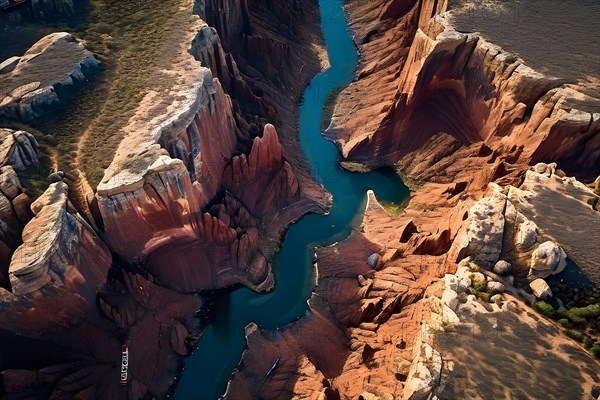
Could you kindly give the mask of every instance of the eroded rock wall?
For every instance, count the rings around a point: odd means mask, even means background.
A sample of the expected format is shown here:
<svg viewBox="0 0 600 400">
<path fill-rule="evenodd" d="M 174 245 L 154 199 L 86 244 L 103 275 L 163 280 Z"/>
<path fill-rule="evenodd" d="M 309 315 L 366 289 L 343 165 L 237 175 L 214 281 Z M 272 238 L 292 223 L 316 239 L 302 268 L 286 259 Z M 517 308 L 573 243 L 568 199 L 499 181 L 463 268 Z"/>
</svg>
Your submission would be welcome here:
<svg viewBox="0 0 600 400">
<path fill-rule="evenodd" d="M 397 20 L 396 25 L 384 32 L 374 31 L 371 40 L 358 47 L 366 54 L 356 82 L 343 92 L 333 119 L 333 126 L 328 135 L 338 141 L 345 157 L 375 167 L 383 165 L 397 165 L 409 175 L 415 167 L 407 160 L 416 152 L 424 152 L 440 134 L 446 136 L 459 147 L 485 146 L 493 152 L 493 159 L 502 158 L 507 164 L 523 163 L 532 165 L 538 162 L 557 162 L 560 168 L 581 178 L 595 178 L 599 173 L 599 131 L 597 100 L 562 85 L 561 80 L 540 74 L 526 66 L 519 58 L 473 34 L 460 33 L 454 30 L 445 15 L 439 15 L 424 23 L 423 12 L 427 7 L 419 2 Z M 392 56 L 384 46 L 400 25 L 406 29 Z M 361 101 L 358 113 L 346 113 L 344 103 L 362 96 L 376 98 Z M 370 123 L 362 124 L 361 114 L 369 112 L 374 116 Z M 373 91 L 371 85 L 375 79 L 385 86 L 381 91 Z M 364 103 L 377 101 L 377 109 Z M 413 16 L 418 5 L 421 18 Z M 382 17 L 379 25 L 391 24 Z M 386 60 L 394 56 L 395 63 Z M 360 8 L 351 4 L 349 9 Z"/>
<path fill-rule="evenodd" d="M 374 167 L 394 165 L 413 189 L 410 203 L 400 216 L 390 215 L 371 194 L 360 232 L 343 242 L 318 251 L 317 264 L 319 281 L 311 302 L 311 312 L 303 319 L 273 334 L 249 327 L 247 348 L 240 367 L 229 385 L 227 395 L 272 396 L 355 399 L 428 398 L 439 384 L 446 366 L 441 356 L 443 348 L 423 336 L 430 324 L 440 331 L 459 322 L 454 313 L 459 299 L 444 292 L 426 294 L 429 286 L 456 270 L 458 262 L 476 262 L 483 268 L 496 268 L 498 260 L 511 260 L 517 278 L 525 279 L 519 288 L 512 287 L 516 276 L 476 275 L 496 293 L 510 287 L 514 294 L 533 300 L 526 278 L 534 264 L 534 274 L 557 270 L 564 257 L 553 235 L 566 236 L 566 204 L 574 206 L 579 219 L 586 221 L 578 232 L 594 232 L 598 213 L 592 191 L 566 174 L 593 180 L 599 173 L 597 101 L 563 86 L 561 82 L 528 69 L 518 58 L 472 34 L 458 33 L 439 14 L 445 10 L 445 1 L 390 1 L 348 2 L 347 7 L 361 57 L 357 78 L 338 98 L 328 137 L 336 140 L 347 158 Z M 578 234 L 564 241 L 586 262 L 587 242 Z M 527 218 L 543 220 L 546 201 L 561 205 L 541 230 Z M 530 171 L 531 166 L 542 160 L 558 162 L 558 167 L 541 164 Z M 303 337 L 312 337 L 318 352 L 303 343 Z M 593 359 L 578 351 L 582 367 Z M 586 392 L 597 374 L 586 374 Z M 509 310 L 506 321 L 519 320 L 513 310 Z M 471 397 L 489 397 L 485 388 Z M 529 375 L 530 391 L 539 378 Z M 454 359 L 456 368 L 471 368 Z M 502 356 L 514 354 L 508 345 Z M 452 386 L 452 378 L 442 383 Z M 510 267 L 501 263 L 497 270 Z M 577 373 L 569 377 L 577 382 Z"/>
<path fill-rule="evenodd" d="M 164 398 L 174 384 L 184 356 L 188 354 L 211 313 L 209 296 L 195 294 L 201 290 L 213 290 L 241 283 L 258 290 L 272 286 L 269 258 L 274 244 L 288 224 L 307 212 L 323 212 L 327 206 L 323 189 L 311 182 L 300 162 L 302 158 L 296 147 L 283 147 L 277 130 L 292 131 L 293 119 L 281 117 L 257 98 L 248 97 L 249 87 L 261 77 L 237 74 L 232 55 L 223 53 L 218 36 L 202 37 L 216 32 L 193 15 L 173 47 L 171 68 L 160 71 L 156 79 L 166 83 L 164 89 L 148 93 L 124 129 L 123 139 L 96 193 L 88 198 L 93 221 L 82 218 L 66 199 L 66 184 L 56 183 L 34 206 L 35 218 L 25 227 L 19 260 L 13 257 L 9 277 L 16 293 L 2 290 L 1 307 L 3 311 L 1 336 L 8 343 L 19 343 L 18 348 L 31 348 L 31 355 L 2 349 L 3 390 L 13 396 L 104 398 Z M 121 344 L 129 345 L 129 381 L 127 386 L 119 385 Z M 291 40 L 286 45 L 307 54 L 305 79 L 320 66 L 311 62 L 314 53 Z M 296 105 L 284 86 L 274 94 L 291 116 Z M 274 50 L 273 58 L 280 56 L 279 46 L 253 47 Z M 293 82 L 299 94 L 301 81 Z M 276 20 L 271 19 L 271 36 Z M 54 235 L 44 235 L 49 228 Z M 304 40 L 319 41 L 311 36 Z"/>
</svg>

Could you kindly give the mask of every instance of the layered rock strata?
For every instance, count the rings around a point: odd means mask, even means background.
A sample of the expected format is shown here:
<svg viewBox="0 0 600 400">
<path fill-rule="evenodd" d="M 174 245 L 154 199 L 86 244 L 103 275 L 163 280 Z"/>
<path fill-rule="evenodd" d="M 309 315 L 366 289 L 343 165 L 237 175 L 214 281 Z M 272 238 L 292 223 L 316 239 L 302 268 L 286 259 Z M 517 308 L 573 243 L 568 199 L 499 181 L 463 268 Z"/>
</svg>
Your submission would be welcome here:
<svg viewBox="0 0 600 400">
<path fill-rule="evenodd" d="M 316 1 L 303 2 L 291 1 L 274 2 L 266 0 L 236 0 L 216 1 L 210 0 L 196 3 L 196 11 L 214 30 L 202 32 L 197 39 L 213 43 L 212 49 L 205 50 L 203 61 L 220 81 L 233 100 L 237 122 L 245 131 L 256 132 L 266 123 L 273 123 L 277 128 L 286 156 L 305 187 L 309 187 L 311 181 L 304 166 L 305 162 L 301 154 L 297 132 L 298 109 L 297 105 L 309 80 L 320 71 L 326 60 L 319 23 L 319 9 Z M 319 188 L 314 188 L 315 194 L 319 192 Z M 220 39 L 215 37 L 215 31 Z"/>
<path fill-rule="evenodd" d="M 33 136 L 27 132 L 8 129 L 0 129 L 0 255 L 0 287 L 11 288 L 8 276 L 8 269 L 11 257 L 15 249 L 22 243 L 21 234 L 23 227 L 32 217 L 30 206 L 31 200 L 22 186 L 18 174 L 39 164 L 37 143 Z"/>
<path fill-rule="evenodd" d="M 557 353 L 556 360 L 562 365 L 576 359 L 576 368 L 565 379 L 584 382 L 580 393 L 592 393 L 598 374 L 586 366 L 598 364 L 589 354 L 576 348 L 551 322 L 538 323 L 526 304 L 545 296 L 538 286 L 543 279 L 532 277 L 532 296 L 528 280 L 536 251 L 547 242 L 558 248 L 590 243 L 581 236 L 594 234 L 600 214 L 578 196 L 595 196 L 591 190 L 573 179 L 554 175 L 554 165 L 539 164 L 529 171 L 521 187 L 491 185 L 488 193 L 480 201 L 466 200 L 466 210 L 456 204 L 440 203 L 436 209 L 424 211 L 414 199 L 401 217 L 391 216 L 370 193 L 360 233 L 336 245 L 317 250 L 318 285 L 310 301 L 310 311 L 307 317 L 273 334 L 249 326 L 247 334 L 248 346 L 238 370 L 229 385 L 226 397 L 255 396 L 358 399 L 363 398 L 426 398 L 432 394 L 457 394 L 467 386 L 471 397 L 500 396 L 501 380 L 474 387 L 460 377 L 460 371 L 468 371 L 477 380 L 485 381 L 489 375 L 476 373 L 462 355 L 469 339 L 476 333 L 477 353 L 470 355 L 474 365 L 487 365 L 499 375 L 518 367 L 508 367 L 510 356 L 534 347 L 538 339 L 551 341 L 556 349 L 569 348 L 574 359 Z M 571 219 L 568 215 L 557 216 L 553 224 L 541 229 L 535 224 L 544 220 L 545 215 L 539 212 L 526 219 L 517 209 L 527 212 L 510 192 L 526 192 L 528 198 L 537 198 L 540 204 L 571 204 L 576 199 L 582 203 L 573 210 L 584 225 L 569 241 L 558 241 L 552 235 L 561 232 Z M 533 372 L 518 389 L 535 397 L 546 390 L 535 385 L 540 378 Z M 504 361 L 500 364 L 489 363 L 486 344 L 494 343 Z M 534 370 L 554 367 L 532 357 Z M 597 263 L 588 264 L 579 259 L 583 271 L 597 271 Z M 522 234 L 523 226 L 535 226 L 535 238 Z M 477 329 L 499 332 L 493 338 Z M 481 206 L 501 202 L 498 210 Z M 528 341 L 516 346 L 515 338 Z M 541 181 L 546 185 L 531 184 Z"/>
<path fill-rule="evenodd" d="M 496 178 L 506 175 L 518 163 L 556 162 L 563 171 L 580 178 L 593 179 L 600 174 L 598 101 L 561 84 L 561 80 L 538 73 L 525 65 L 519 58 L 473 34 L 456 32 L 443 14 L 430 19 L 426 11 L 430 1 L 418 1 L 392 18 L 389 10 L 398 2 L 391 2 L 386 10 L 383 4 L 379 4 L 380 16 L 375 17 L 370 31 L 365 33 L 363 23 L 356 36 L 364 56 L 357 80 L 343 92 L 333 117 L 332 126 L 327 135 L 338 142 L 346 158 L 364 163 L 373 168 L 383 165 L 395 165 L 410 176 L 412 171 L 424 179 L 424 165 L 415 165 L 416 154 L 431 154 L 437 163 L 450 155 L 439 152 L 461 149 L 461 153 L 470 148 L 470 153 L 489 154 L 489 163 L 496 167 Z M 358 15 L 368 5 L 350 3 L 350 16 L 360 25 L 361 19 Z M 356 103 L 358 111 L 350 113 L 346 107 Z M 444 2 L 436 2 L 439 11 L 444 10 Z M 397 44 L 393 46 L 384 45 L 393 38 Z M 429 178 L 439 175 L 435 170 L 427 174 Z"/>
<path fill-rule="evenodd" d="M 24 229 L 23 241 L 9 267 L 12 291 L 2 290 L 3 329 L 1 333 L 6 342 L 20 344 L 16 348 L 30 348 L 33 354 L 18 354 L 3 348 L 1 362 L 3 391 L 13 396 L 101 398 L 165 398 L 176 381 L 177 373 L 210 316 L 210 291 L 241 283 L 257 290 L 271 288 L 270 256 L 272 248 L 288 224 L 307 212 L 323 212 L 328 205 L 323 190 L 310 180 L 293 145 L 283 148 L 277 131 L 289 131 L 286 118 L 260 105 L 252 113 L 239 110 L 261 100 L 236 98 L 235 106 L 223 85 L 234 94 L 232 82 L 219 72 L 235 66 L 232 57 L 207 59 L 205 55 L 219 49 L 216 35 L 213 42 L 200 40 L 201 35 L 215 31 L 193 15 L 172 48 L 172 65 L 155 78 L 166 84 L 148 93 L 126 126 L 121 143 L 96 192 L 88 198 L 93 221 L 80 216 L 67 199 L 67 184 L 55 183 L 33 204 L 34 218 Z M 129 345 L 128 385 L 119 385 L 121 344 Z M 278 88 L 274 95 L 284 109 L 293 115 L 296 103 Z M 318 70 L 318 65 L 306 62 L 307 71 Z M 288 46 L 304 51 L 302 46 L 289 42 Z M 256 33 L 253 40 L 269 42 Z M 37 108 L 22 113 L 33 117 Z M 55 307 L 63 311 L 58 314 L 49 311 Z M 273 25 L 266 34 L 275 35 Z M 237 86 L 246 85 L 240 76 Z M 301 83 L 295 81 L 299 96 Z"/>
<path fill-rule="evenodd" d="M 338 141 L 344 156 L 373 168 L 392 164 L 414 190 L 409 205 L 400 217 L 390 216 L 371 195 L 360 233 L 332 247 L 318 250 L 319 282 L 307 317 L 275 333 L 262 332 L 254 327 L 248 329 L 248 346 L 239 368 L 228 387 L 227 397 L 254 396 L 348 399 L 429 398 L 447 370 L 438 345 L 424 341 L 419 332 L 433 321 L 439 327 L 460 322 L 452 310 L 459 302 L 457 294 L 439 292 L 432 311 L 425 288 L 456 269 L 459 262 L 470 263 L 485 272 L 454 283 L 453 288 L 485 288 L 491 297 L 507 291 L 533 302 L 529 281 L 549 273 L 559 273 L 571 245 L 584 265 L 590 253 L 583 232 L 595 232 L 598 217 L 595 194 L 566 173 L 590 181 L 599 176 L 599 129 L 596 101 L 526 67 L 521 60 L 473 34 L 456 33 L 440 13 L 445 10 L 446 1 L 383 1 L 349 2 L 347 7 L 362 59 L 355 81 L 340 94 L 327 136 Z M 582 227 L 570 241 L 563 227 L 571 225 L 566 208 L 544 222 L 550 204 L 572 205 Z M 578 370 L 586 374 L 585 395 L 590 394 L 597 374 L 586 371 L 586 364 L 596 364 L 588 355 L 577 350 Z M 536 317 L 520 322 L 512 310 L 506 314 L 507 323 L 530 330 Z M 542 336 L 552 338 L 560 334 L 545 322 Z M 536 393 L 537 376 L 531 374 L 526 393 Z M 473 397 L 490 397 L 484 389 L 472 393 Z M 528 171 L 538 161 L 556 161 L 559 165 L 540 164 Z M 571 346 L 566 338 L 559 337 L 561 349 Z M 457 356 L 453 365 L 470 369 Z M 515 350 L 506 348 L 503 354 L 514 354 Z M 315 338 L 308 345 L 303 337 Z M 577 383 L 577 373 L 568 378 Z M 503 275 L 489 271 L 497 267 Z M 443 382 L 449 385 L 458 376 Z"/>
<path fill-rule="evenodd" d="M 83 44 L 70 34 L 65 32 L 58 32 L 47 35 L 32 46 L 23 56 L 9 59 L 10 63 L 2 69 L 0 76 L 0 118 L 16 121 L 29 121 L 42 116 L 64 103 L 83 85 L 99 65 L 93 54 L 84 48 Z"/>
</svg>

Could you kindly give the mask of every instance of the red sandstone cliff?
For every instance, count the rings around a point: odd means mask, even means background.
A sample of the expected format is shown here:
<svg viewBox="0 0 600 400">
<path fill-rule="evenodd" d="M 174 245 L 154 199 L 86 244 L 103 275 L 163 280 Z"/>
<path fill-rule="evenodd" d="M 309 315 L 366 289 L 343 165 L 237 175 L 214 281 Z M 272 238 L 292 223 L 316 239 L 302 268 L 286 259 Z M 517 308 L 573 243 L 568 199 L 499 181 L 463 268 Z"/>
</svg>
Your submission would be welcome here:
<svg viewBox="0 0 600 400">
<path fill-rule="evenodd" d="M 435 152 L 441 141 L 445 142 L 444 149 L 455 148 L 480 147 L 491 154 L 491 163 L 501 160 L 502 168 L 509 169 L 520 163 L 531 165 L 541 161 L 556 162 L 565 172 L 593 180 L 600 172 L 600 125 L 596 104 L 598 100 L 561 85 L 561 81 L 536 72 L 524 65 L 522 60 L 473 34 L 457 33 L 443 16 L 426 21 L 423 14 L 430 2 L 416 2 L 414 6 L 390 21 L 389 8 L 375 21 L 376 27 L 359 47 L 364 57 L 357 79 L 341 95 L 333 119 L 333 127 L 327 135 L 338 141 L 346 158 L 364 163 L 373 168 L 393 164 L 408 175 L 424 176 L 412 161 L 416 152 Z M 366 5 L 350 5 L 350 15 L 361 12 Z M 358 102 L 358 112 L 347 113 L 349 105 Z M 385 45 L 392 37 L 400 44 L 393 46 Z M 445 8 L 442 2 L 436 5 L 440 11 Z M 439 154 L 436 161 L 447 156 Z"/>
<path fill-rule="evenodd" d="M 65 183 L 54 184 L 32 207 L 36 217 L 23 228 L 23 243 L 12 258 L 10 267 L 0 269 L 0 284 L 13 292 L 1 289 L 0 307 L 3 311 L 1 336 L 4 343 L 16 343 L 15 349 L 30 348 L 32 354 L 2 349 L 2 390 L 12 396 L 103 398 L 164 398 L 175 382 L 177 372 L 211 313 L 209 300 L 194 293 L 242 283 L 258 291 L 272 286 L 269 261 L 273 246 L 288 225 L 306 212 L 323 212 L 327 206 L 324 191 L 310 180 L 292 135 L 296 102 L 305 83 L 320 66 L 311 45 L 319 40 L 318 35 L 299 35 L 305 30 L 298 28 L 281 50 L 278 19 L 285 14 L 291 24 L 303 23 L 286 1 L 274 10 L 259 2 L 250 2 L 253 30 L 246 51 L 261 51 L 261 57 L 287 56 L 293 89 L 275 82 L 280 71 L 268 63 L 253 66 L 244 60 L 241 73 L 232 54 L 225 53 L 214 30 L 193 15 L 173 49 L 172 65 L 155 78 L 166 85 L 147 94 L 123 131 L 123 140 L 94 196 L 88 196 L 92 218 L 82 218 L 67 199 Z M 125 342 L 129 347 L 129 385 L 119 385 L 120 347 Z M 0 188 L 10 198 L 3 209 L 12 219 L 19 194 L 6 178 Z M 20 232 L 1 231 L 9 245 L 8 254 L 20 244 Z M 315 6 L 303 17 L 310 18 L 311 32 L 318 30 Z M 265 82 L 248 71 L 264 69 Z M 260 13 L 267 12 L 273 17 L 261 22 Z M 289 132 L 285 135 L 283 147 L 277 131 Z M 294 73 L 302 68 L 305 72 L 301 80 Z M 228 44 L 236 39 L 227 32 Z"/>
<path fill-rule="evenodd" d="M 374 168 L 389 164 L 398 169 L 413 190 L 410 203 L 400 217 L 388 214 L 371 195 L 360 233 L 334 246 L 318 250 L 317 262 L 319 282 L 310 301 L 311 311 L 306 317 L 276 333 L 263 332 L 253 326 L 247 327 L 248 346 L 239 369 L 228 386 L 227 399 L 261 396 L 268 398 L 353 399 L 428 398 L 440 381 L 443 361 L 422 336 L 424 325 L 442 326 L 445 304 L 431 306 L 438 289 L 427 289 L 468 255 L 485 269 L 503 257 L 511 260 L 523 276 L 531 264 L 541 272 L 557 267 L 539 264 L 535 247 L 517 255 L 507 231 L 514 235 L 519 226 L 505 225 L 505 213 L 519 223 L 524 215 L 545 221 L 539 233 L 546 238 L 561 237 L 581 265 L 589 265 L 589 250 L 578 235 L 567 238 L 558 227 L 569 224 L 562 211 L 544 220 L 542 203 L 576 204 L 591 221 L 577 232 L 592 234 L 598 213 L 582 202 L 595 200 L 593 193 L 571 179 L 555 177 L 527 178 L 522 190 L 510 187 L 506 189 L 521 211 L 506 208 L 506 195 L 501 194 L 480 200 L 488 191 L 489 182 L 519 186 L 529 167 L 539 161 L 555 161 L 569 173 L 588 180 L 599 175 L 600 140 L 598 114 L 593 112 L 598 101 L 562 86 L 560 81 L 534 72 L 512 55 L 472 34 L 457 33 L 444 19 L 434 15 L 445 11 L 446 1 L 350 1 L 347 7 L 362 61 L 355 80 L 338 98 L 330 130 L 325 134 L 338 142 L 345 157 Z M 585 375 L 586 391 L 597 374 Z M 529 385 L 528 393 L 535 393 L 535 373 Z M 455 357 L 453 366 L 470 368 Z M 578 354 L 584 362 L 593 362 L 587 354 Z"/>
</svg>

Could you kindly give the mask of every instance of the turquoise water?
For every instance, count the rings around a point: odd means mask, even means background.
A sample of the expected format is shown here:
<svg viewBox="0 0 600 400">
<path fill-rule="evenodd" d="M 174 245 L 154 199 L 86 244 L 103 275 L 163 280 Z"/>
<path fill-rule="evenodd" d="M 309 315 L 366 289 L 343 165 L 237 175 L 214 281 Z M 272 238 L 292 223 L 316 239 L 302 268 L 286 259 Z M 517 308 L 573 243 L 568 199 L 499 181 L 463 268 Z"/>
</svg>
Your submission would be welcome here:
<svg viewBox="0 0 600 400">
<path fill-rule="evenodd" d="M 259 294 L 242 287 L 223 294 L 216 302 L 215 319 L 207 329 L 193 354 L 186 361 L 186 365 L 174 397 L 179 400 L 197 399 L 205 400 L 216 399 L 225 392 L 227 381 L 239 362 L 245 346 L 244 327 L 251 322 L 256 322 L 261 328 L 270 330 L 280 328 L 302 317 L 307 311 L 307 301 L 315 285 L 313 262 L 315 246 L 331 244 L 344 239 L 351 234 L 353 223 L 359 220 L 365 204 L 367 189 L 373 189 L 380 200 L 399 203 L 408 196 L 408 191 L 398 176 L 391 171 L 377 171 L 364 174 L 349 172 L 339 167 L 337 161 L 340 155 L 336 146 L 322 137 L 320 130 L 320 120 L 325 100 L 332 89 L 350 83 L 354 77 L 358 56 L 350 35 L 342 6 L 344 0 L 319 0 L 322 19 L 322 28 L 327 45 L 331 67 L 314 78 L 306 89 L 301 107 L 299 124 L 301 147 L 310 165 L 313 178 L 324 186 L 333 197 L 333 207 L 328 215 L 307 215 L 289 229 L 273 266 L 276 284 L 272 292 Z"/>
</svg>

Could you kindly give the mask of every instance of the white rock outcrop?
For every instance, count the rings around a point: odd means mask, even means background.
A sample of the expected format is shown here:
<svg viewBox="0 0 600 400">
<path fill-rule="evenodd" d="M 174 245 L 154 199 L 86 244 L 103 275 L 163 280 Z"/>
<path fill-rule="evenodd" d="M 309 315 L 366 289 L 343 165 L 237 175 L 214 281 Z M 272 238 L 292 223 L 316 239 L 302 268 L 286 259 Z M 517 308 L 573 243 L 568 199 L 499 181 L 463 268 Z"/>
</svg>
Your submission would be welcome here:
<svg viewBox="0 0 600 400">
<path fill-rule="evenodd" d="M 539 246 L 532 254 L 531 257 L 529 277 L 532 278 L 545 278 L 551 275 L 557 274 L 563 271 L 567 264 L 567 256 L 563 249 L 561 248 L 555 243 L 551 241 L 546 241 Z"/>
<path fill-rule="evenodd" d="M 502 245 L 504 230 L 504 211 L 506 203 L 506 196 L 500 192 L 496 184 L 494 195 L 482 198 L 470 210 L 466 228 L 461 233 L 458 239 L 458 261 L 470 256 L 472 260 L 490 266 L 494 265 L 498 260 L 502 249 Z"/>
<path fill-rule="evenodd" d="M 38 147 L 37 142 L 31 134 L 25 131 L 20 130 L 16 131 L 11 129 L 0 128 L 0 166 L 10 165 L 16 171 L 23 171 L 30 166 L 38 164 Z"/>
<path fill-rule="evenodd" d="M 40 117 L 59 104 L 64 98 L 72 93 L 72 88 L 85 82 L 92 71 L 96 69 L 99 63 L 92 53 L 85 48 L 82 43 L 69 33 L 65 32 L 57 32 L 48 35 L 39 40 L 20 58 L 13 68 L 12 64 L 17 60 L 12 60 L 9 64 L 12 68 L 4 68 L 11 71 L 0 74 L 0 116 L 12 120 L 28 121 Z"/>
<path fill-rule="evenodd" d="M 545 299 L 549 298 L 553 296 L 551 289 L 547 283 L 544 279 L 538 278 L 530 283 L 530 287 L 534 295 L 539 299 Z"/>
</svg>

